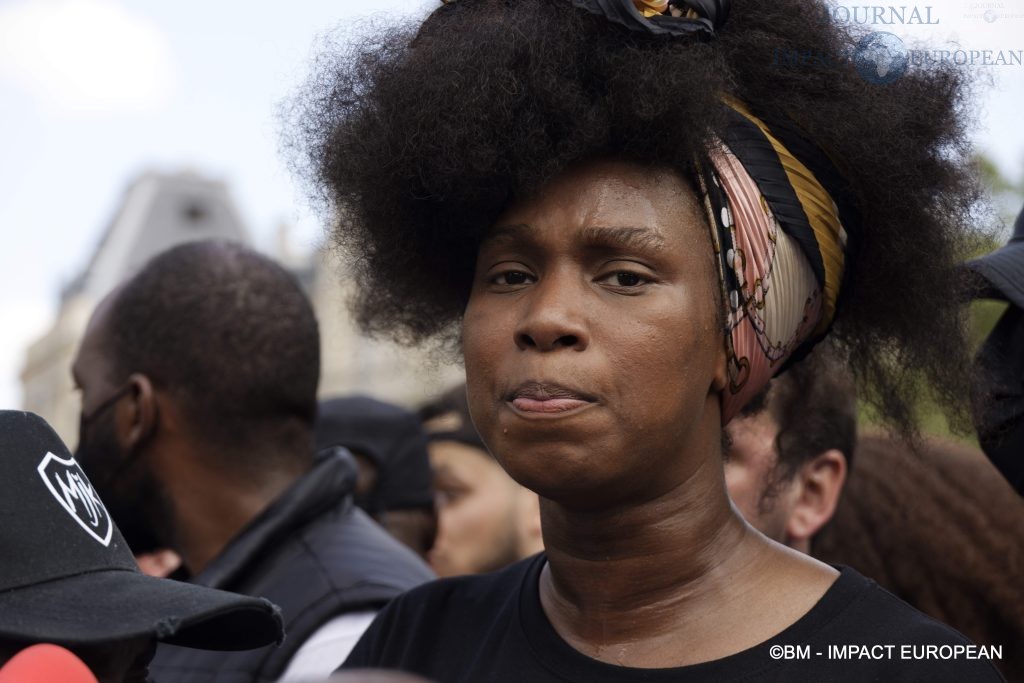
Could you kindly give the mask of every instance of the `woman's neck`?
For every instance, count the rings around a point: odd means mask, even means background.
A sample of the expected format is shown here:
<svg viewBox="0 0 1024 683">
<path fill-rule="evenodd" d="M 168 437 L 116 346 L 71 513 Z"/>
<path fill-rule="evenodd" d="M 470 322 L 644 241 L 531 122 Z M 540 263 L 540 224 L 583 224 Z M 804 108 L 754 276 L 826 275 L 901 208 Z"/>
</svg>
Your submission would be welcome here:
<svg viewBox="0 0 1024 683">
<path fill-rule="evenodd" d="M 547 581 L 561 605 L 577 613 L 584 622 L 603 622 L 607 617 L 635 616 L 646 608 L 679 601 L 700 591 L 702 585 L 740 549 L 746 536 L 745 525 L 733 512 L 723 485 L 715 486 L 708 481 L 717 477 L 706 464 L 669 492 L 644 503 L 624 503 L 617 507 L 594 510 L 572 510 L 546 499 L 541 502 L 542 523 L 548 558 Z"/>
<path fill-rule="evenodd" d="M 760 643 L 798 619 L 815 603 L 831 581 L 815 584 L 808 594 L 763 617 L 750 612 L 776 597 L 779 575 L 805 562 L 757 533 L 742 520 L 729 501 L 720 464 L 707 461 L 671 490 L 649 501 L 600 510 L 574 510 L 543 499 L 542 518 L 548 562 L 540 578 L 541 605 L 555 629 L 574 648 L 594 658 L 614 664 L 645 668 L 680 666 L 725 656 Z M 806 566 L 797 573 L 801 580 L 824 577 L 817 568 Z"/>
</svg>

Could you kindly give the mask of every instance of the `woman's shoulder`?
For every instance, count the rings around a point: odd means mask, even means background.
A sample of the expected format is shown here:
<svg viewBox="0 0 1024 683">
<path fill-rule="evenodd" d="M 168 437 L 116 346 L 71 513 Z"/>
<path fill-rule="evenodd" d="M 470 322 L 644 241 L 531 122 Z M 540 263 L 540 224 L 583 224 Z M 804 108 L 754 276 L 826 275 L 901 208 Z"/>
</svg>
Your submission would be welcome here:
<svg viewBox="0 0 1024 683">
<path fill-rule="evenodd" d="M 517 596 L 528 574 L 539 565 L 543 565 L 543 554 L 537 554 L 491 573 L 443 578 L 425 583 L 400 595 L 387 606 L 386 610 L 400 611 L 407 617 L 416 612 L 427 612 L 438 618 L 443 618 L 437 612 L 446 612 L 450 610 L 465 611 L 487 610 L 492 613 Z"/>
<path fill-rule="evenodd" d="M 920 643 L 931 644 L 970 645 L 971 641 L 955 629 L 927 615 L 891 593 L 871 579 L 846 566 L 837 566 L 841 573 L 834 592 L 836 599 L 846 602 L 844 608 L 836 614 L 837 618 L 825 628 L 841 632 L 853 638 L 850 642 L 856 642 L 857 638 L 870 638 L 875 641 L 912 645 Z"/>
<path fill-rule="evenodd" d="M 497 572 L 441 579 L 426 583 L 398 596 L 381 611 L 355 647 L 345 664 L 345 668 L 372 667 L 388 667 L 425 672 L 429 671 L 433 661 L 454 657 L 459 649 L 469 646 L 485 631 L 511 626 L 522 588 L 532 571 L 543 565 L 543 553 L 513 564 Z"/>
</svg>

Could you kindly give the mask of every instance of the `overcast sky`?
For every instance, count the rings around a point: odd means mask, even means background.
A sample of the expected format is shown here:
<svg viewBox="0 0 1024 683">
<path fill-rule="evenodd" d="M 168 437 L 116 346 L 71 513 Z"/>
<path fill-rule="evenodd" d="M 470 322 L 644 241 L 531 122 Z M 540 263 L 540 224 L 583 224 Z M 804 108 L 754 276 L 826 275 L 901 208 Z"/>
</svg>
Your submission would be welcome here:
<svg viewBox="0 0 1024 683">
<path fill-rule="evenodd" d="M 315 38 L 386 6 L 391 13 L 421 14 L 437 4 L 432 0 L 376 4 L 351 0 L 262 2 L 180 0 L 169 4 L 133 0 L 0 0 L 0 333 L 0 409 L 20 406 L 18 375 L 28 343 L 47 329 L 55 314 L 59 288 L 82 268 L 113 214 L 127 184 L 142 171 L 191 169 L 227 181 L 243 216 L 260 244 L 268 244 L 279 222 L 295 223 L 299 243 L 311 246 L 319 239 L 320 229 L 291 182 L 278 151 L 278 125 L 274 107 L 300 83 L 307 72 Z M 930 25 L 877 25 L 876 29 L 947 45 L 952 41 L 969 50 L 1024 51 L 1024 0 L 973 2 L 933 0 L 918 12 Z M 989 67 L 996 84 L 986 95 L 975 142 L 1010 178 L 1020 178 L 1024 169 L 1024 66 Z M 866 6 L 866 1 L 843 4 Z"/>
</svg>

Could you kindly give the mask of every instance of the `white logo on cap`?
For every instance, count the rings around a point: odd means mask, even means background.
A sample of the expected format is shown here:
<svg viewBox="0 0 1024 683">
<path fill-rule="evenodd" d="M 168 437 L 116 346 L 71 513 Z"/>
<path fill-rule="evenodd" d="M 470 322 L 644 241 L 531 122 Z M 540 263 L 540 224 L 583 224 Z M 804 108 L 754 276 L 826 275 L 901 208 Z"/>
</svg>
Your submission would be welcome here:
<svg viewBox="0 0 1024 683">
<path fill-rule="evenodd" d="M 74 458 L 64 459 L 48 452 L 39 465 L 37 470 L 51 493 L 58 502 L 85 531 L 104 546 L 109 546 L 112 535 L 113 526 L 105 507 L 80 466 Z"/>
</svg>

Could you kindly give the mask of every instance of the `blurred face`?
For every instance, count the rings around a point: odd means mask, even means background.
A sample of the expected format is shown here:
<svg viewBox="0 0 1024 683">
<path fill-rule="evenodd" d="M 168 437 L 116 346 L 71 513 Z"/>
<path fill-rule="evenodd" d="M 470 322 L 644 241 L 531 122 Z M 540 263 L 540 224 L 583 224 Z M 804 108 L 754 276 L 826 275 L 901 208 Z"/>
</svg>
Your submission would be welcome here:
<svg viewBox="0 0 1024 683">
<path fill-rule="evenodd" d="M 437 493 L 438 531 L 434 546 L 428 556 L 429 562 L 440 577 L 494 571 L 525 557 L 523 538 L 528 532 L 529 520 L 523 517 L 536 507 L 527 507 L 525 496 L 536 496 L 515 483 L 488 454 L 474 447 L 454 441 L 439 441 L 431 444 L 429 449 L 435 489 Z"/>
<path fill-rule="evenodd" d="M 387 510 L 380 513 L 375 517 L 382 527 L 393 537 L 405 545 L 422 558 L 426 558 L 429 551 L 434 543 L 437 530 L 437 516 L 434 508 L 420 508 Z"/>
<path fill-rule="evenodd" d="M 718 321 L 718 284 L 708 230 L 695 194 L 678 174 L 620 162 L 592 163 L 562 175 L 533 198 L 511 207 L 496 223 L 479 250 L 475 278 L 464 319 L 463 337 L 469 405 L 476 426 L 491 451 L 514 479 L 545 497 L 573 507 L 595 507 L 656 497 L 679 485 L 707 459 L 719 459 L 719 452 L 710 453 L 720 436 L 718 395 L 724 383 L 724 347 Z"/>
<path fill-rule="evenodd" d="M 731 444 L 726 454 L 725 471 L 727 488 L 731 499 L 744 518 L 753 526 L 770 538 L 784 543 L 786 539 L 786 526 L 794 501 L 787 493 L 792 481 L 776 482 L 775 469 L 778 459 L 776 444 L 779 428 L 769 411 L 765 410 L 752 416 L 735 418 L 725 428 L 730 438 Z"/>
</svg>

